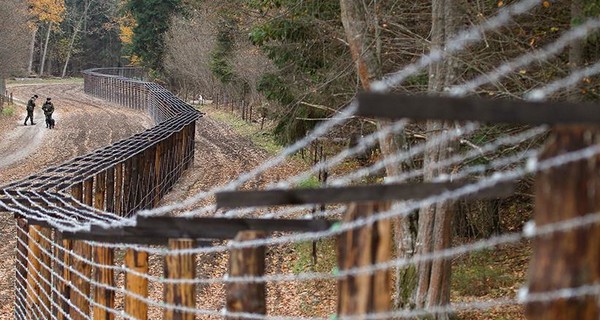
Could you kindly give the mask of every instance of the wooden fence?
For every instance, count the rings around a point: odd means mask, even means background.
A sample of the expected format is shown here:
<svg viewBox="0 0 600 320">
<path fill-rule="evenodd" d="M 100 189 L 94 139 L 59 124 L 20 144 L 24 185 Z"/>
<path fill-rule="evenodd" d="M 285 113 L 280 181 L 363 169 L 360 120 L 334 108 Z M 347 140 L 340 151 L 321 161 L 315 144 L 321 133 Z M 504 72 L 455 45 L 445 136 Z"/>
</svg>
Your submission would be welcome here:
<svg viewBox="0 0 600 320">
<path fill-rule="evenodd" d="M 157 216 L 153 217 L 137 216 L 134 224 L 106 226 L 140 209 L 154 207 L 192 161 L 194 150 L 194 123 L 200 114 L 158 85 L 122 77 L 137 76 L 136 70 L 114 69 L 85 71 L 85 92 L 124 106 L 148 111 L 158 124 L 152 129 L 2 188 L 0 204 L 15 215 L 18 226 L 16 304 L 15 318 L 112 319 L 115 315 L 115 276 L 113 268 L 115 256 L 113 249 L 88 242 L 162 245 L 171 250 L 189 249 L 211 240 L 234 239 L 240 243 L 261 239 L 273 231 L 298 232 L 330 230 L 337 221 L 294 219 L 243 219 Z M 571 124 L 555 129 L 544 157 L 550 157 L 566 150 L 575 150 L 596 143 L 594 129 L 577 125 L 581 123 L 597 123 L 600 119 L 594 105 L 543 104 L 385 95 L 360 95 L 359 100 L 359 115 L 397 119 L 404 117 L 424 119 L 491 121 L 528 123 Z M 316 189 L 219 192 L 217 196 L 217 207 L 245 207 L 337 203 L 349 203 L 348 209 L 343 218 L 344 222 L 363 221 L 388 208 L 388 201 L 424 198 L 465 187 L 466 181 L 412 184 L 405 183 Z M 600 236 L 600 225 L 590 224 L 585 228 L 552 234 L 550 238 L 535 238 L 529 289 L 533 292 L 543 292 L 598 283 L 600 276 L 600 258 L 595 247 Z M 537 181 L 535 219 L 539 227 L 598 211 L 598 156 L 539 172 Z M 375 313 L 382 319 L 391 309 L 392 290 L 389 268 L 362 274 L 349 274 L 338 279 L 337 315 L 362 317 Z M 338 267 L 340 271 L 353 270 L 389 262 L 392 256 L 391 223 L 389 219 L 377 219 L 363 227 L 343 232 L 338 237 Z M 184 280 L 195 279 L 196 256 L 191 254 L 167 254 L 164 262 L 165 278 L 173 281 L 164 285 L 164 305 L 177 308 L 164 308 L 164 319 L 195 319 L 195 285 Z M 127 248 L 124 263 L 127 271 L 124 287 L 129 294 L 122 309 L 131 318 L 148 320 L 148 277 L 139 276 L 149 273 L 148 253 Z M 230 282 L 226 287 L 227 319 L 242 319 L 247 313 L 266 315 L 266 291 L 264 281 Z M 574 300 L 557 298 L 548 303 L 528 303 L 527 311 L 529 319 L 598 319 L 597 294 Z M 265 272 L 265 246 L 255 246 L 248 248 L 230 248 L 229 277 L 240 278 L 262 276 Z M 462 198 L 494 198 L 511 193 L 511 181 L 470 192 Z M 87 279 L 94 279 L 98 285 L 92 287 Z"/>
<path fill-rule="evenodd" d="M 88 263 L 73 258 L 66 252 L 70 251 L 103 265 L 114 265 L 113 249 L 94 247 L 84 242 L 66 239 L 60 229 L 90 222 L 113 222 L 136 211 L 154 207 L 173 186 L 184 171 L 194 162 L 195 122 L 202 114 L 159 85 L 131 78 L 141 76 L 140 70 L 133 68 L 88 69 L 84 74 L 84 89 L 86 93 L 126 107 L 148 112 L 156 124 L 153 128 L 118 142 L 3 187 L 0 202 L 5 209 L 14 212 L 18 227 L 17 232 L 16 303 L 15 318 L 48 319 L 52 317 L 78 319 L 87 318 L 91 308 L 95 319 L 111 319 L 108 310 L 114 306 L 114 292 L 97 286 L 92 293 L 90 283 L 84 279 L 92 277 L 108 285 L 114 285 L 114 275 L 112 269 L 94 268 Z M 143 268 L 148 259 L 141 253 L 133 251 L 127 253 L 126 265 L 133 268 Z M 132 301 L 124 308 L 129 312 L 142 312 Z M 39 309 L 39 302 L 49 306 L 51 299 L 57 301 L 51 308 Z M 136 281 L 134 276 L 129 278 L 127 286 Z M 50 251 L 55 258 L 50 259 Z M 94 303 L 90 307 L 90 297 Z"/>
</svg>

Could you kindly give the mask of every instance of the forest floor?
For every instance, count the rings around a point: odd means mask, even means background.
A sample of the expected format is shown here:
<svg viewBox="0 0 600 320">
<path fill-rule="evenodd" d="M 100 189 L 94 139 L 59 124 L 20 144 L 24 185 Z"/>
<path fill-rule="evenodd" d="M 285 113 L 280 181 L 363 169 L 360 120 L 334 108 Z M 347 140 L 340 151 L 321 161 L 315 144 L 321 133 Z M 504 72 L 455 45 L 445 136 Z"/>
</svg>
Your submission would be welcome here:
<svg viewBox="0 0 600 320">
<path fill-rule="evenodd" d="M 117 106 L 84 94 L 81 83 L 68 83 L 52 84 L 43 83 L 11 84 L 8 89 L 21 104 L 5 112 L 0 118 L 0 185 L 23 178 L 48 166 L 57 164 L 132 135 L 152 126 L 152 122 L 146 114 Z M 207 113 L 196 125 L 196 154 L 192 168 L 188 170 L 169 194 L 163 199 L 162 205 L 179 202 L 196 194 L 226 183 L 262 163 L 272 155 L 273 146 L 257 145 L 257 139 L 264 139 L 264 132 L 260 132 L 257 124 L 243 123 L 225 110 L 203 105 L 201 110 Z M 458 302 L 493 300 L 502 297 L 513 297 L 524 279 L 529 251 L 527 244 L 518 244 L 462 256 L 454 260 L 452 300 Z M 267 285 L 268 313 L 276 316 L 327 317 L 335 313 L 337 287 L 332 279 L 301 282 L 283 282 Z M 308 271 L 331 272 L 336 264 L 334 239 L 326 239 L 317 243 L 316 264 L 312 256 L 312 244 L 308 243 L 270 248 L 267 254 L 267 274 L 288 274 Z M 12 215 L 0 215 L 0 319 L 13 319 L 13 300 L 15 230 Z M 246 187 L 258 188 L 301 171 L 309 165 L 300 159 L 291 159 L 245 184 Z M 197 277 L 210 279 L 221 278 L 227 272 L 227 254 L 206 254 L 198 256 Z M 198 308 L 217 311 L 224 307 L 224 288 L 222 284 L 197 285 Z M 525 319 L 520 306 L 505 306 L 486 310 L 458 314 L 461 319 Z M 40 106 L 49 95 L 55 105 L 56 130 L 49 130 L 45 128 Z M 35 117 L 36 126 L 22 126 L 25 115 L 24 103 L 33 93 L 39 96 Z M 162 257 L 151 256 L 151 274 L 162 276 Z M 162 298 L 162 286 L 150 285 L 150 297 L 159 302 Z M 150 308 L 150 319 L 163 318 L 157 308 Z M 190 209 L 203 206 L 214 200 L 209 198 L 194 204 Z M 123 284 L 123 273 L 117 275 L 117 284 Z M 117 308 L 123 299 L 117 294 Z M 122 254 L 116 254 L 117 260 L 122 258 Z M 199 316 L 203 319 L 213 318 L 208 316 Z M 205 212 L 209 216 L 215 212 Z"/>
</svg>

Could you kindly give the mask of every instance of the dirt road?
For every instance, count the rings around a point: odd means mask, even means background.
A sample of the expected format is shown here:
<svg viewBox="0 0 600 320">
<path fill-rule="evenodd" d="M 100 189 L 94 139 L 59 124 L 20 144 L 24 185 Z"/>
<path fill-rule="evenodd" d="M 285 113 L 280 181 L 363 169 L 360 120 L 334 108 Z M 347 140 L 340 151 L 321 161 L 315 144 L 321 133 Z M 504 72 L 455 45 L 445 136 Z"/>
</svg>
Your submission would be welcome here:
<svg viewBox="0 0 600 320">
<path fill-rule="evenodd" d="M 0 117 L 0 185 L 22 178 L 39 171 L 48 166 L 58 164 L 69 159 L 130 136 L 152 126 L 152 121 L 146 114 L 116 106 L 84 94 L 82 84 L 43 84 L 13 86 L 8 89 L 14 93 L 15 98 L 24 103 L 35 93 L 39 96 L 35 113 L 35 126 L 24 126 L 23 121 L 26 114 L 24 105 L 18 106 L 13 117 Z M 258 148 L 248 139 L 240 136 L 227 126 L 211 118 L 209 114 L 197 122 L 194 166 L 185 174 L 164 199 L 163 205 L 183 200 L 200 191 L 204 191 L 225 183 L 258 165 L 267 158 L 266 152 Z M 13 319 L 13 294 L 15 233 L 14 222 L 11 214 L 0 214 L 0 319 Z M 277 178 L 286 176 L 300 169 L 289 163 L 273 169 L 249 183 L 253 187 L 259 187 Z M 56 129 L 50 130 L 45 128 L 41 105 L 46 97 L 52 97 L 55 107 Z M 208 303 L 216 307 L 220 302 L 215 300 Z M 205 205 L 210 198 L 193 206 Z"/>
</svg>

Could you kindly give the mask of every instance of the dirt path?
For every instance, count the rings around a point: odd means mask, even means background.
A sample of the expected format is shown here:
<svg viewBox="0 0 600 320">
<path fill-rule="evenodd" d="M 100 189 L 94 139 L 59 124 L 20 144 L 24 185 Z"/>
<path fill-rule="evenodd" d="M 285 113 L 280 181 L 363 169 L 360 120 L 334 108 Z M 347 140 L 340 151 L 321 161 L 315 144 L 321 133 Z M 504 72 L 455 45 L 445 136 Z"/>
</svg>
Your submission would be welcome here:
<svg viewBox="0 0 600 320">
<path fill-rule="evenodd" d="M 57 85 L 43 84 L 41 85 L 25 85 L 8 87 L 18 101 L 25 102 L 35 93 L 39 96 L 34 116 L 35 125 L 22 125 L 26 114 L 24 105 L 16 105 L 14 117 L 0 117 L 0 186 L 42 170 L 48 166 L 61 163 L 76 156 L 84 154 L 98 148 L 128 137 L 153 125 L 151 119 L 143 113 L 111 105 L 102 100 L 85 95 L 81 84 L 63 84 Z M 0 218 L 0 319 L 13 319 L 13 297 L 15 230 L 12 215 L 1 213 Z M 56 110 L 54 114 L 56 121 L 56 128 L 52 130 L 46 129 L 41 106 L 46 97 L 52 97 Z"/>
<path fill-rule="evenodd" d="M 24 102 L 35 93 L 41 97 L 37 100 L 43 102 L 47 96 L 51 96 L 55 106 L 56 130 L 47 130 L 43 122 L 43 115 L 38 105 L 35 114 L 36 126 L 23 126 L 22 122 L 25 117 L 25 106 L 18 107 L 14 117 L 0 119 L 0 185 L 22 178 L 39 171 L 48 166 L 60 163 L 69 159 L 130 136 L 151 126 L 151 121 L 145 114 L 111 105 L 102 100 L 85 95 L 80 84 L 62 85 L 35 85 L 19 86 L 10 88 L 17 99 Z M 248 139 L 242 137 L 226 125 L 210 117 L 210 108 L 208 114 L 197 122 L 196 129 L 195 158 L 192 168 L 186 171 L 170 193 L 163 199 L 162 204 L 166 204 L 181 201 L 201 191 L 205 191 L 226 183 L 258 165 L 268 158 L 268 154 L 256 146 Z M 0 215 L 0 288 L 0 319 L 13 319 L 13 298 L 15 231 L 12 215 Z M 247 183 L 247 187 L 258 188 L 281 177 L 291 175 L 300 169 L 299 165 L 285 164 L 273 168 L 266 173 Z M 217 288 L 213 293 L 208 293 L 202 306 L 219 310 L 223 303 L 221 288 Z M 209 270 L 220 273 L 225 271 L 225 260 L 218 259 Z M 150 293 L 160 300 L 162 295 L 160 288 Z M 192 206 L 198 207 L 208 203 L 211 199 L 207 199 Z"/>
</svg>

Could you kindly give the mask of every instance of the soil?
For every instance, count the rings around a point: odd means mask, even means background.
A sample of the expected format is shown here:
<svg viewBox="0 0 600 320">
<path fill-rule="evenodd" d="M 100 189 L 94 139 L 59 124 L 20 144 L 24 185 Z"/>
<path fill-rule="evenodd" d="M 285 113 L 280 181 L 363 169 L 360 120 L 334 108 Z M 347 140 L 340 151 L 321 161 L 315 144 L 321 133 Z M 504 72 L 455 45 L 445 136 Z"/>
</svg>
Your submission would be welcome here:
<svg viewBox="0 0 600 320">
<path fill-rule="evenodd" d="M 57 164 L 128 137 L 153 125 L 151 119 L 144 113 L 120 107 L 84 94 L 82 84 L 40 84 L 36 85 L 14 85 L 8 88 L 20 102 L 13 117 L 0 116 L 0 185 L 23 178 L 48 166 Z M 192 168 L 187 170 L 171 192 L 164 197 L 162 204 L 177 203 L 201 191 L 207 191 L 224 184 L 264 162 L 270 156 L 267 152 L 253 144 L 249 138 L 241 136 L 229 126 L 210 115 L 222 111 L 211 107 L 202 107 L 206 115 L 196 123 L 195 159 Z M 335 313 L 336 283 L 332 280 L 267 283 L 267 313 L 276 316 L 326 317 Z M 299 244 L 269 248 L 267 254 L 267 274 L 287 274 L 310 271 L 329 272 L 335 267 L 335 241 L 325 240 L 317 243 L 317 264 L 312 263 L 311 244 Z M 0 214 L 0 319 L 13 319 L 15 226 L 11 214 Z M 206 254 L 197 256 L 196 277 L 206 279 L 222 278 L 227 272 L 228 254 Z M 224 308 L 224 284 L 197 285 L 197 308 L 214 312 Z M 292 160 L 275 167 L 245 184 L 243 188 L 259 188 L 282 177 L 288 177 L 304 169 L 305 164 Z M 463 319 L 523 319 L 521 307 L 513 307 L 461 314 Z M 55 105 L 56 128 L 52 130 L 46 129 L 40 106 L 49 95 Z M 36 126 L 23 126 L 25 116 L 24 104 L 33 93 L 40 96 L 35 113 Z M 523 258 L 518 261 L 508 263 L 517 270 L 523 270 L 528 252 L 510 247 L 495 251 L 494 258 L 500 253 Z M 466 302 L 474 299 L 497 298 L 496 294 L 483 289 L 473 295 L 453 291 L 453 300 Z M 163 275 L 162 257 L 152 255 L 150 259 L 150 274 L 159 277 Z M 501 294 L 510 296 L 516 291 L 515 282 L 519 283 L 524 277 L 520 274 L 509 284 L 498 284 L 502 279 L 492 282 L 503 288 Z M 158 302 L 162 301 L 162 284 L 150 284 L 149 297 Z M 162 319 L 162 310 L 150 307 L 150 319 Z M 210 198 L 194 204 L 187 209 L 200 207 L 212 202 Z M 121 264 L 124 252 L 120 250 L 115 253 L 117 266 Z M 464 288 L 471 288 L 469 281 L 476 283 L 483 281 L 477 276 L 463 284 Z M 119 272 L 116 276 L 118 286 L 123 286 L 124 274 Z M 122 309 L 123 296 L 117 293 L 116 307 Z M 460 258 L 455 263 L 469 265 L 471 260 Z M 489 282 L 489 273 L 484 272 L 481 278 Z M 509 257 L 503 257 L 499 263 L 510 261 Z M 214 318 L 207 316 L 198 316 L 203 319 Z M 215 212 L 205 212 L 204 215 L 211 215 Z"/>
<path fill-rule="evenodd" d="M 15 85 L 8 87 L 18 103 L 12 117 L 0 116 L 0 185 L 24 178 L 49 166 L 57 164 L 128 137 L 153 125 L 151 119 L 144 113 L 110 104 L 103 100 L 84 94 L 82 84 L 42 84 L 38 85 Z M 209 114 L 197 121 L 194 166 L 187 171 L 170 193 L 162 200 L 163 205 L 183 200 L 200 191 L 206 191 L 223 184 L 258 165 L 269 157 L 267 152 L 255 146 L 250 139 L 238 135 L 233 129 L 211 118 Z M 11 214 L 2 214 L 0 224 L 0 319 L 13 319 L 13 300 L 15 232 L 14 222 Z M 296 164 L 284 164 L 274 168 L 246 185 L 259 187 L 280 177 L 289 175 L 302 169 Z M 46 129 L 43 114 L 40 107 L 46 97 L 51 97 L 56 109 L 54 116 L 56 123 L 55 129 Z M 26 114 L 24 104 L 34 93 L 39 96 L 34 117 L 35 125 L 22 125 Z M 215 276 L 226 271 L 226 257 L 200 257 L 205 261 L 210 258 Z M 208 300 L 203 300 L 203 307 L 218 311 L 223 305 L 223 295 L 213 293 Z M 152 273 L 162 274 L 160 259 L 151 259 Z M 151 288 L 151 297 L 160 301 L 162 297 L 161 287 Z M 191 206 L 196 207 L 205 205 L 211 198 Z M 158 316 L 158 310 L 154 310 L 153 316 Z M 117 279 L 122 281 L 122 274 Z"/>
</svg>

